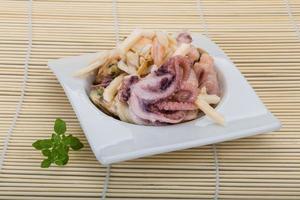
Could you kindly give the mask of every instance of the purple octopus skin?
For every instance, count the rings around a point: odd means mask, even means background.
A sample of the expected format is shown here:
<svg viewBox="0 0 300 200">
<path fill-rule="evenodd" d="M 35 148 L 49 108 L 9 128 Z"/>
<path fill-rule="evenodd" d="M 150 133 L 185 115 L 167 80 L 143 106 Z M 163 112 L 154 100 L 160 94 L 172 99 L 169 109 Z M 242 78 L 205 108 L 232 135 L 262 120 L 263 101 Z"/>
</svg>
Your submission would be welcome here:
<svg viewBox="0 0 300 200">
<path fill-rule="evenodd" d="M 152 71 L 146 77 L 140 78 L 136 76 L 129 76 L 125 78 L 118 94 L 120 101 L 128 103 L 129 108 L 129 112 L 135 124 L 154 125 L 176 124 L 180 122 L 187 121 L 197 118 L 198 114 L 197 106 L 194 103 L 199 93 L 199 88 L 206 86 L 209 94 L 219 94 L 219 89 L 216 71 L 215 71 L 212 58 L 204 54 L 200 56 L 198 50 L 194 48 L 185 57 L 181 56 L 175 56 L 170 58 L 157 69 Z M 178 44 L 183 43 L 192 43 L 192 38 L 189 34 L 184 32 L 179 34 L 177 38 Z"/>
<path fill-rule="evenodd" d="M 139 78 L 136 76 L 132 75 L 132 76 L 125 77 L 123 81 L 122 85 L 119 91 L 119 96 L 118 96 L 120 101 L 123 102 L 127 102 L 130 96 L 130 90 L 132 89 L 130 89 L 132 85 L 138 82 Z"/>
<path fill-rule="evenodd" d="M 127 102 L 129 106 L 129 110 L 140 120 L 136 123 L 141 123 L 140 119 L 144 120 L 142 124 L 151 124 L 159 122 L 162 123 L 172 123 L 170 124 L 178 123 L 185 119 L 187 111 L 195 110 L 198 108 L 192 103 L 188 102 L 177 102 L 172 99 L 173 97 L 178 92 L 184 90 L 188 93 L 190 92 L 189 96 L 191 99 L 194 95 L 194 91 L 197 91 L 198 82 L 197 79 L 195 84 L 190 82 L 195 80 L 190 78 L 194 73 L 192 69 L 192 63 L 187 57 L 177 56 L 169 59 L 162 67 L 145 77 L 141 79 L 130 87 L 130 96 Z"/>
</svg>

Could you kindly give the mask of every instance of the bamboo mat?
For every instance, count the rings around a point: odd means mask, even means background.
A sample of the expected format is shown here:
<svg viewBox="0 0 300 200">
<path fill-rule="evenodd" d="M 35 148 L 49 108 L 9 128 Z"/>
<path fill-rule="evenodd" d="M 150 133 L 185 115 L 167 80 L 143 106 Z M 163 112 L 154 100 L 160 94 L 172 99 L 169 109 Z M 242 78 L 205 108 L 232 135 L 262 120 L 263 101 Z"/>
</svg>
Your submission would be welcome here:
<svg viewBox="0 0 300 200">
<path fill-rule="evenodd" d="M 107 169 L 97 162 L 88 145 L 73 111 L 61 87 L 52 73 L 47 67 L 47 60 L 113 48 L 117 39 L 125 36 L 134 28 L 139 27 L 177 31 L 184 29 L 205 34 L 213 40 L 227 53 L 250 83 L 266 105 L 281 121 L 283 126 L 280 131 L 218 144 L 214 153 L 212 146 L 189 149 L 135 160 L 112 165 L 107 182 L 106 199 L 285 199 L 300 199 L 300 48 L 300 0 L 155 0 L 151 1 L 141 0 L 34 0 L 30 9 L 30 1 L 15 1 L 1 0 L 0 8 L 0 151 L 4 157 L 0 173 L 0 199 L 101 199 Z M 67 121 L 69 132 L 77 136 L 84 141 L 85 149 L 71 154 L 70 163 L 65 167 L 40 168 L 41 155 L 31 147 L 32 142 L 39 138 L 47 138 L 51 132 L 55 117 L 61 117 Z M 30 28 L 27 23 L 32 9 L 32 45 L 28 35 Z M 216 160 L 220 175 L 216 176 Z M 7 137 L 8 145 L 4 145 Z M 220 182 L 216 184 L 218 177 Z"/>
</svg>

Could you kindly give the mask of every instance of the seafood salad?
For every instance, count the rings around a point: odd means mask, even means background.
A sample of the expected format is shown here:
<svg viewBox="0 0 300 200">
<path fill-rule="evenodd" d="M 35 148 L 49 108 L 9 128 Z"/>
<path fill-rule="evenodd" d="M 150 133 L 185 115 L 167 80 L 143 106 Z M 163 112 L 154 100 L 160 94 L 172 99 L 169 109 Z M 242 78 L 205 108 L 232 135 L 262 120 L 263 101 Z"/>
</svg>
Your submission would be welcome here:
<svg viewBox="0 0 300 200">
<path fill-rule="evenodd" d="M 90 88 L 89 96 L 92 102 L 100 109 L 107 114 L 126 122 L 143 125 L 160 125 L 175 124 L 192 120 L 202 115 L 206 115 L 219 124 L 224 125 L 224 117 L 213 108 L 220 102 L 220 83 L 218 79 L 217 71 L 215 70 L 213 58 L 205 51 L 192 45 L 192 36 L 187 32 L 181 32 L 176 37 L 164 31 L 155 31 L 136 29 L 114 49 L 100 52 L 90 64 L 90 65 L 76 72 L 76 76 L 82 76 L 87 74 L 94 73 L 94 81 Z"/>
</svg>

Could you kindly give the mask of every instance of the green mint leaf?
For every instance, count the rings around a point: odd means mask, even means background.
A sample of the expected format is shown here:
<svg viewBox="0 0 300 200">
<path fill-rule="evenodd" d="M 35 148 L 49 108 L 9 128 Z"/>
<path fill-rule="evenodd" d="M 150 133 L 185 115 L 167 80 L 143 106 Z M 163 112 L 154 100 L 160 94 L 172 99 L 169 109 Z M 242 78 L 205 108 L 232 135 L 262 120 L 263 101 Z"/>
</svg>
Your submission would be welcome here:
<svg viewBox="0 0 300 200">
<path fill-rule="evenodd" d="M 63 163 L 65 162 L 62 160 L 56 160 L 55 163 L 56 165 L 60 166 L 65 165 Z"/>
<path fill-rule="evenodd" d="M 41 163 L 41 167 L 44 168 L 49 168 L 51 164 L 51 160 L 49 159 L 44 159 Z"/>
<path fill-rule="evenodd" d="M 57 158 L 59 160 L 65 160 L 68 156 L 69 155 L 63 152 L 59 154 Z"/>
<path fill-rule="evenodd" d="M 38 150 L 47 149 L 52 147 L 52 141 L 49 139 L 46 139 L 42 140 L 38 140 L 31 145 Z"/>
<path fill-rule="evenodd" d="M 68 154 L 69 150 L 69 146 L 65 146 L 64 148 L 66 153 L 67 152 Z"/>
<path fill-rule="evenodd" d="M 66 124 L 62 119 L 58 118 L 57 118 L 55 122 L 54 129 L 55 132 L 60 135 L 60 134 L 64 134 L 66 131 Z"/>
<path fill-rule="evenodd" d="M 46 168 L 50 167 L 52 163 L 53 163 L 59 166 L 62 166 L 67 164 L 69 160 L 69 155 L 68 155 L 70 148 L 74 150 L 78 150 L 82 148 L 84 146 L 83 145 L 78 138 L 71 135 L 72 134 L 66 135 L 65 136 L 66 128 L 66 124 L 63 120 L 58 118 L 55 122 L 54 127 L 54 129 L 55 133 L 51 134 L 51 138 L 49 139 L 44 139 L 35 141 L 32 145 L 35 149 L 40 150 L 42 154 L 46 157 L 41 163 L 41 168 Z"/>
<path fill-rule="evenodd" d="M 54 132 L 51 136 L 51 141 L 54 142 L 55 140 L 56 134 Z"/>
<path fill-rule="evenodd" d="M 57 150 L 56 149 L 52 149 L 51 155 L 51 159 L 53 163 L 56 159 L 57 159 L 59 154 Z"/>
<path fill-rule="evenodd" d="M 68 154 L 59 154 L 59 157 L 58 155 L 56 162 L 55 160 L 55 164 L 60 165 L 58 166 L 66 165 L 68 163 L 69 159 L 69 158 Z"/>
<path fill-rule="evenodd" d="M 70 140 L 70 147 L 74 150 L 78 150 L 82 148 L 84 146 L 77 137 L 73 137 L 73 135 Z"/>
<path fill-rule="evenodd" d="M 51 156 L 51 151 L 48 149 L 44 149 L 43 151 L 42 149 L 42 154 L 47 157 Z"/>
<path fill-rule="evenodd" d="M 72 138 L 73 136 L 71 134 L 69 135 L 64 138 L 63 139 L 64 144 L 66 145 L 70 145 L 71 143 Z"/>
<path fill-rule="evenodd" d="M 43 149 L 41 145 L 41 140 L 38 140 L 36 141 L 31 145 L 36 149 L 39 150 Z"/>
<path fill-rule="evenodd" d="M 63 160 L 63 165 L 66 165 L 67 164 L 69 160 L 69 156 L 67 154 Z"/>
<path fill-rule="evenodd" d="M 54 141 L 56 144 L 60 144 L 61 143 L 61 139 L 60 135 L 56 135 L 54 139 Z"/>
<path fill-rule="evenodd" d="M 59 155 L 67 155 L 68 152 L 65 151 L 65 146 L 62 144 L 60 144 L 57 149 Z"/>
</svg>

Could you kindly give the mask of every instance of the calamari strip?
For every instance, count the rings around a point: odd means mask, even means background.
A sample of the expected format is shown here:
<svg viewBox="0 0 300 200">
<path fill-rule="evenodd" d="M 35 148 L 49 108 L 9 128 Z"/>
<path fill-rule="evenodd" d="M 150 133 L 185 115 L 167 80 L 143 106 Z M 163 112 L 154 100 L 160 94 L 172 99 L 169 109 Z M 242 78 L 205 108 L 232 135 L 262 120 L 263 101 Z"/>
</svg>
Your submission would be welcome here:
<svg viewBox="0 0 300 200">
<path fill-rule="evenodd" d="M 220 97 L 216 95 L 201 95 L 201 98 L 209 104 L 215 104 L 219 103 L 220 99 Z"/>
<path fill-rule="evenodd" d="M 154 37 L 155 33 L 154 31 L 138 29 L 135 29 L 118 47 L 119 50 L 124 54 L 135 44 L 143 37 L 146 37 L 152 39 Z"/>
<path fill-rule="evenodd" d="M 119 116 L 121 120 L 126 122 L 133 123 L 134 123 L 134 122 L 130 114 L 129 108 L 127 104 L 122 102 L 117 98 L 115 98 L 115 102 L 116 112 L 118 116 Z"/>
<path fill-rule="evenodd" d="M 110 51 L 104 51 L 100 52 L 98 56 L 86 67 L 81 69 L 74 73 L 74 76 L 79 77 L 86 75 L 104 64 L 110 59 L 121 58 L 123 54 L 124 56 L 128 50 L 134 45 L 143 37 L 145 37 L 151 39 L 155 36 L 155 32 L 150 30 L 135 29 L 117 48 Z"/>
<path fill-rule="evenodd" d="M 169 41 L 170 46 L 172 47 L 177 45 L 177 43 L 176 39 L 172 36 L 168 34 L 167 36 Z"/>
<path fill-rule="evenodd" d="M 166 49 L 167 49 L 169 45 L 169 41 L 167 35 L 167 33 L 160 31 L 156 31 L 156 36 L 158 40 L 159 43 Z"/>
<path fill-rule="evenodd" d="M 158 38 L 157 37 L 155 38 L 154 39 L 152 44 L 151 55 L 155 65 L 160 66 L 162 65 L 164 56 L 165 56 L 165 50 L 166 50 L 163 45 L 159 42 Z"/>
<path fill-rule="evenodd" d="M 201 90 L 201 92 L 198 96 L 196 101 L 195 102 L 199 109 L 201 110 L 209 117 L 215 122 L 219 124 L 224 126 L 225 124 L 225 120 L 223 116 L 219 113 L 212 107 L 208 104 L 213 104 L 217 103 L 221 100 L 220 99 L 218 96 L 214 95 L 209 95 L 206 93 L 206 89 L 204 86 Z"/>
<path fill-rule="evenodd" d="M 214 121 L 219 124 L 224 126 L 225 124 L 225 122 L 224 117 L 213 108 L 204 100 L 200 98 L 198 98 L 195 103 L 196 103 L 196 104 L 199 108 L 201 110 L 209 117 Z"/>
<path fill-rule="evenodd" d="M 144 37 L 142 37 L 138 42 L 133 45 L 131 49 L 136 52 L 140 54 L 142 54 L 142 52 L 145 53 L 145 51 L 149 50 L 148 49 L 152 47 L 152 40 L 148 38 Z M 150 44 L 150 47 L 149 46 Z"/>
<path fill-rule="evenodd" d="M 96 69 L 100 66 L 104 64 L 109 59 L 110 55 L 110 51 L 103 51 L 99 53 L 99 54 L 88 66 L 81 69 L 75 72 L 74 75 L 78 77 L 83 76 L 91 72 Z"/>
<path fill-rule="evenodd" d="M 120 86 L 125 75 L 126 74 L 122 74 L 120 75 L 114 79 L 112 81 L 104 90 L 103 95 L 103 99 L 107 102 L 111 102 L 117 93 L 118 91 L 119 86 Z"/>
<path fill-rule="evenodd" d="M 151 30 L 142 30 L 142 35 L 147 38 L 152 39 L 153 39 L 153 38 L 155 35 L 155 31 Z"/>
<path fill-rule="evenodd" d="M 90 63 L 87 67 L 81 69 L 74 73 L 73 76 L 77 77 L 81 77 L 86 75 L 99 67 L 108 63 L 115 59 L 120 58 L 121 56 L 120 52 L 118 49 L 114 49 L 109 51 L 104 51 L 100 52 L 98 56 L 92 61 Z"/>
<path fill-rule="evenodd" d="M 126 61 L 128 66 L 132 66 L 136 68 L 139 66 L 139 55 L 136 53 L 131 52 L 133 51 L 128 51 L 126 54 Z"/>
</svg>

